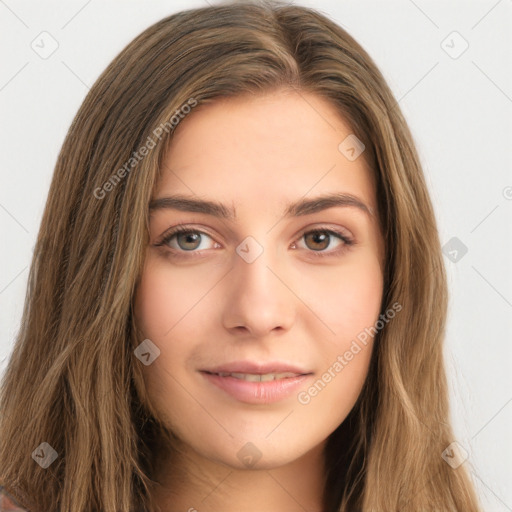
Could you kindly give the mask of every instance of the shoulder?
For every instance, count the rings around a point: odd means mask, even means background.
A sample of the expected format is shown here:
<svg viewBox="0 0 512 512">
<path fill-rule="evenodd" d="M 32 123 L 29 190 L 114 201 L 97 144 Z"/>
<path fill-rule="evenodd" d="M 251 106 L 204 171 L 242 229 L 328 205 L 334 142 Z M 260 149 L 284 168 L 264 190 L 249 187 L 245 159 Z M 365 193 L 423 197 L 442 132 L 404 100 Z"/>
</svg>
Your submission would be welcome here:
<svg viewBox="0 0 512 512">
<path fill-rule="evenodd" d="M 7 492 L 3 486 L 0 486 L 0 512 L 29 512 L 28 510 L 21 507 Z"/>
</svg>

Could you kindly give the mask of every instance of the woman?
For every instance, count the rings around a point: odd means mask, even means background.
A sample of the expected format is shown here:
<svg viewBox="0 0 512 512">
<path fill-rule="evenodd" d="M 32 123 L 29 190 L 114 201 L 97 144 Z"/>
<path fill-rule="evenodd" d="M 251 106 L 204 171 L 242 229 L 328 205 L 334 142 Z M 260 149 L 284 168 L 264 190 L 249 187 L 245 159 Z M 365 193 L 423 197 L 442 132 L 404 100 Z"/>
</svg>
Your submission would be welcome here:
<svg viewBox="0 0 512 512">
<path fill-rule="evenodd" d="M 480 508 L 460 454 L 454 452 L 442 351 L 447 307 L 447 285 L 434 214 L 412 137 L 387 84 L 369 56 L 344 30 L 315 10 L 272 3 L 238 3 L 181 12 L 150 26 L 114 59 L 88 94 L 70 129 L 58 159 L 34 254 L 21 329 L 4 377 L 0 403 L 0 481 L 20 505 L 32 511 L 253 510 L 384 511 L 407 510 L 476 511 Z M 461 463 L 448 464 L 446 452 Z"/>
</svg>

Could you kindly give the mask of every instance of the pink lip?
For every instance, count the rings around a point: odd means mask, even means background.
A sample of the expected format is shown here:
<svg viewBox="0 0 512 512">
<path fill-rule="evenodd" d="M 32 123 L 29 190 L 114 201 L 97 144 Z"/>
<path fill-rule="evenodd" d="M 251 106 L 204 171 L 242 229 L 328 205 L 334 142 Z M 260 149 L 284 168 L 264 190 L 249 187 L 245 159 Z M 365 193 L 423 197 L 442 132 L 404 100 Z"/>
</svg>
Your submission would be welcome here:
<svg viewBox="0 0 512 512">
<path fill-rule="evenodd" d="M 229 376 L 223 377 L 219 375 L 202 372 L 201 373 L 208 381 L 239 401 L 251 404 L 270 404 L 284 399 L 295 391 L 299 389 L 311 375 L 301 375 L 264 382 L 251 382 Z"/>
<path fill-rule="evenodd" d="M 242 361 L 222 365 L 206 370 L 199 371 L 208 382 L 219 388 L 240 402 L 252 404 L 270 404 L 284 399 L 299 389 L 311 377 L 312 373 L 291 365 L 276 362 L 264 363 L 255 363 Z M 297 375 L 265 382 L 252 382 L 229 376 L 221 376 L 216 373 L 249 373 L 254 374 L 281 373 L 286 372 L 293 373 Z"/>
</svg>

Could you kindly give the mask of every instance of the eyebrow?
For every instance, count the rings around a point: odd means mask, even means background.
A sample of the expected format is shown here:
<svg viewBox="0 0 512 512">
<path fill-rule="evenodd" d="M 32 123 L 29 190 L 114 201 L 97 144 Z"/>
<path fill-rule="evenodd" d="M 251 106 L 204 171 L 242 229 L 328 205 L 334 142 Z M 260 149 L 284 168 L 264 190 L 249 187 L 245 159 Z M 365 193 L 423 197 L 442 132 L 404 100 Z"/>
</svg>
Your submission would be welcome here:
<svg viewBox="0 0 512 512">
<path fill-rule="evenodd" d="M 312 214 L 334 207 L 350 207 L 363 212 L 370 217 L 373 216 L 372 208 L 367 206 L 363 201 L 356 196 L 348 193 L 331 193 L 308 199 L 301 199 L 296 202 L 287 204 L 284 213 L 285 217 L 297 217 Z M 165 209 L 175 209 L 180 211 L 201 213 L 224 219 L 234 222 L 237 218 L 236 210 L 234 206 L 229 207 L 221 203 L 210 200 L 197 199 L 182 195 L 173 195 L 151 200 L 149 207 L 150 212 Z"/>
</svg>

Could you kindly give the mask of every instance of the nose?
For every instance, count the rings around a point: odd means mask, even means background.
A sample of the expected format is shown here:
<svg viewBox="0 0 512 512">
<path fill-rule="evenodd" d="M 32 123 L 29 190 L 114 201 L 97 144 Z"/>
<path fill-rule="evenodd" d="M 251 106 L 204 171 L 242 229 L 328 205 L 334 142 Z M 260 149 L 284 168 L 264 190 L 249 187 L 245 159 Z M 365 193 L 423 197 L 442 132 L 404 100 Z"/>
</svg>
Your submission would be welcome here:
<svg viewBox="0 0 512 512">
<path fill-rule="evenodd" d="M 274 330 L 286 331 L 290 329 L 294 321 L 298 299 L 287 282 L 285 269 L 277 263 L 277 258 L 269 256 L 270 251 L 264 250 L 253 262 L 240 256 L 235 257 L 234 265 L 229 277 L 229 282 L 226 299 L 224 304 L 223 323 L 225 328 L 239 334 L 245 333 L 248 337 L 261 338 L 268 336 Z"/>
</svg>

